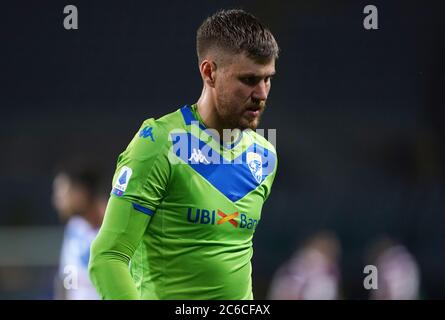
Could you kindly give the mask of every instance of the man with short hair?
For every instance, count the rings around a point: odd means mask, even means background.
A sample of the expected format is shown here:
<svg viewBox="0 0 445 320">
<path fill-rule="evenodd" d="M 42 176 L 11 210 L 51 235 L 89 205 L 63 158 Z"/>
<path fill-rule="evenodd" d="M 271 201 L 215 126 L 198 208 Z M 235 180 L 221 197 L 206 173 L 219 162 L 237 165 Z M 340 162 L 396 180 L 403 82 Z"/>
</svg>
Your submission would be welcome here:
<svg viewBox="0 0 445 320">
<path fill-rule="evenodd" d="M 271 32 L 252 15 L 241 10 L 222 10 L 205 20 L 197 32 L 197 50 L 200 72 L 204 85 L 201 97 L 196 104 L 185 106 L 158 119 L 149 119 L 144 122 L 127 148 L 119 157 L 112 190 L 103 225 L 91 248 L 90 277 L 103 299 L 252 299 L 251 260 L 253 254 L 252 243 L 253 234 L 260 219 L 262 205 L 269 196 L 277 167 L 277 158 L 274 146 L 254 131 L 265 108 L 279 48 Z"/>
<path fill-rule="evenodd" d="M 61 221 L 66 223 L 60 258 L 59 268 L 55 283 L 55 299 L 78 300 L 97 300 L 99 296 L 88 275 L 88 267 L 91 243 L 96 236 L 102 222 L 107 202 L 101 191 L 101 177 L 99 172 L 93 168 L 78 166 L 66 168 L 58 172 L 53 181 L 52 203 Z M 70 280 L 66 284 L 64 280 Z"/>
</svg>

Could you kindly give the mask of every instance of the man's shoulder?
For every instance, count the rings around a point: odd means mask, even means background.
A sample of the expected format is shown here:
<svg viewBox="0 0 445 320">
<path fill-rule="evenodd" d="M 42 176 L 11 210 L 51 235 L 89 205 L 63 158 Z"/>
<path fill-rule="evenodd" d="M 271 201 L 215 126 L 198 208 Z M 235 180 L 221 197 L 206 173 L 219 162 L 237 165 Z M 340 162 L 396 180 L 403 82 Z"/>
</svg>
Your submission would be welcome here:
<svg viewBox="0 0 445 320">
<path fill-rule="evenodd" d="M 182 108 L 179 108 L 174 111 L 164 115 L 160 117 L 155 120 L 157 124 L 158 125 L 169 131 L 169 130 L 174 129 L 180 127 L 181 129 L 184 125 L 184 119 L 183 115 L 181 111 Z"/>
<path fill-rule="evenodd" d="M 179 108 L 177 110 L 157 118 L 149 118 L 143 121 L 142 124 L 131 141 L 126 150 L 125 153 L 135 158 L 142 160 L 146 158 L 150 158 L 155 154 L 157 154 L 163 150 L 166 150 L 170 142 L 169 133 L 176 128 L 182 128 L 184 121 Z"/>
<path fill-rule="evenodd" d="M 144 120 L 141 129 L 143 129 L 148 126 L 149 127 L 155 128 L 165 134 L 174 129 L 181 128 L 184 126 L 184 120 L 181 112 L 181 108 L 174 111 L 164 115 L 158 118 L 149 118 Z"/>
<path fill-rule="evenodd" d="M 184 119 L 181 112 L 181 108 L 174 111 L 164 115 L 158 118 L 148 118 L 144 120 L 137 134 L 140 137 L 144 139 L 148 139 L 154 142 L 156 138 L 163 142 L 168 141 L 168 136 L 171 131 L 175 129 L 179 129 L 184 127 Z"/>
</svg>

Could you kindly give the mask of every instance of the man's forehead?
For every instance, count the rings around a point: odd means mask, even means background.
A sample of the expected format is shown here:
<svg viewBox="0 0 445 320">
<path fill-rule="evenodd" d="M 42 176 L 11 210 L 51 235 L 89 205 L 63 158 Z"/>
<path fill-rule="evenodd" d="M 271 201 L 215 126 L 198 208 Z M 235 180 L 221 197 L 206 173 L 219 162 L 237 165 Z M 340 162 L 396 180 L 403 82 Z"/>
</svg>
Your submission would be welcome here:
<svg viewBox="0 0 445 320">
<path fill-rule="evenodd" d="M 234 55 L 230 65 L 230 69 L 235 73 L 244 75 L 261 76 L 269 76 L 275 74 L 275 59 L 273 58 L 261 60 L 256 60 L 251 58 L 244 54 L 238 54 Z"/>
</svg>

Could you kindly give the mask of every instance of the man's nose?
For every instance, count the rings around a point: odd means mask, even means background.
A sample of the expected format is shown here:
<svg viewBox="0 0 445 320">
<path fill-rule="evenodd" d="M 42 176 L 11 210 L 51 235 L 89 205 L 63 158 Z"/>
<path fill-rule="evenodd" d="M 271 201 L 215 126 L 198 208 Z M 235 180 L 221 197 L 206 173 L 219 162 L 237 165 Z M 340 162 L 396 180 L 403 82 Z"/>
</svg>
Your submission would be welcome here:
<svg viewBox="0 0 445 320">
<path fill-rule="evenodd" d="M 269 89 L 265 81 L 263 80 L 258 83 L 255 88 L 252 95 L 253 98 L 258 100 L 263 101 L 267 99 Z"/>
</svg>

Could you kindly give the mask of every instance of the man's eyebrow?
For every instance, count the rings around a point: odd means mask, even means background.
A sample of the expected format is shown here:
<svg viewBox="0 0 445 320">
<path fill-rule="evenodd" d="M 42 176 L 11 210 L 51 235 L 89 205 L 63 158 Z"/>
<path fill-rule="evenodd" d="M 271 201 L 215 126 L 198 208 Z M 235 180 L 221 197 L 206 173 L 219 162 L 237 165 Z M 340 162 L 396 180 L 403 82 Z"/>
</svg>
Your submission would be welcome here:
<svg viewBox="0 0 445 320">
<path fill-rule="evenodd" d="M 264 75 L 260 74 L 250 73 L 241 73 L 237 75 L 240 77 L 252 77 L 257 78 L 270 77 L 275 75 L 276 74 L 275 70 L 274 72 L 265 74 Z"/>
</svg>

